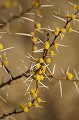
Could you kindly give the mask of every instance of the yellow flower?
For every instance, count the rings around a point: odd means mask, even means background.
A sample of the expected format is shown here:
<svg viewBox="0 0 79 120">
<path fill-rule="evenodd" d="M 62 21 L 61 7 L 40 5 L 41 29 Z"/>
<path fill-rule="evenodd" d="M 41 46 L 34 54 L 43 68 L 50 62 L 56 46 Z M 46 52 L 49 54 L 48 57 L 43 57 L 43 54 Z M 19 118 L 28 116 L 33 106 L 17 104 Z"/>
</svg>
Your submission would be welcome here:
<svg viewBox="0 0 79 120">
<path fill-rule="evenodd" d="M 65 26 L 68 28 L 70 27 L 70 22 Z"/>
<path fill-rule="evenodd" d="M 0 50 L 4 49 L 3 48 L 3 45 L 1 43 L 0 45 Z"/>
<path fill-rule="evenodd" d="M 42 58 L 40 58 L 39 61 L 40 63 L 44 63 L 44 59 Z"/>
<path fill-rule="evenodd" d="M 35 92 L 35 90 L 33 89 L 30 90 L 30 95 L 33 95 Z"/>
<path fill-rule="evenodd" d="M 35 47 L 34 45 L 33 50 L 36 51 L 37 49 L 36 45 Z"/>
<path fill-rule="evenodd" d="M 35 11 L 38 16 L 40 12 L 39 10 L 38 10 Z"/>
<path fill-rule="evenodd" d="M 71 17 L 73 21 L 76 17 L 77 16 L 73 14 Z"/>
<path fill-rule="evenodd" d="M 66 74 L 66 78 L 69 80 L 72 80 L 73 78 L 73 74 L 69 72 Z"/>
<path fill-rule="evenodd" d="M 77 10 L 79 10 L 79 6 L 77 6 Z"/>
<path fill-rule="evenodd" d="M 34 93 L 33 96 L 35 99 L 37 97 L 37 93 Z"/>
<path fill-rule="evenodd" d="M 46 66 L 42 66 L 42 71 L 44 74 L 46 70 Z"/>
<path fill-rule="evenodd" d="M 35 104 L 34 104 L 36 108 L 40 106 L 38 104 L 36 101 Z"/>
<path fill-rule="evenodd" d="M 31 34 L 33 38 L 35 33 L 33 32 L 31 32 L 31 33 Z"/>
<path fill-rule="evenodd" d="M 39 74 L 41 75 L 43 73 L 42 70 L 39 70 L 38 73 Z"/>
<path fill-rule="evenodd" d="M 31 107 L 32 106 L 32 102 L 30 101 L 27 103 L 28 107 Z"/>
<path fill-rule="evenodd" d="M 23 109 L 24 109 L 25 105 L 24 104 L 20 104 L 20 108 Z"/>
<path fill-rule="evenodd" d="M 58 32 L 55 31 L 54 34 L 56 37 L 58 34 Z"/>
<path fill-rule="evenodd" d="M 66 17 L 69 18 L 70 17 L 69 14 L 66 14 Z"/>
<path fill-rule="evenodd" d="M 77 9 L 77 5 L 75 3 L 73 6 L 74 10 Z"/>
<path fill-rule="evenodd" d="M 35 79 L 39 81 L 40 79 L 40 75 L 36 74 L 38 75 L 35 75 Z"/>
<path fill-rule="evenodd" d="M 50 51 L 50 55 L 53 56 L 55 55 L 54 51 Z"/>
<path fill-rule="evenodd" d="M 69 28 L 69 32 L 71 33 L 72 32 L 72 28 Z"/>
<path fill-rule="evenodd" d="M 34 36 L 32 40 L 35 44 L 37 42 L 37 38 L 35 37 Z"/>
<path fill-rule="evenodd" d="M 56 49 L 60 46 L 58 45 L 60 44 L 56 43 L 54 45 Z"/>
<path fill-rule="evenodd" d="M 44 80 L 44 76 L 42 75 L 40 75 L 40 80 Z"/>
<path fill-rule="evenodd" d="M 64 28 L 62 28 L 61 31 L 62 33 L 66 33 L 66 29 Z"/>
<path fill-rule="evenodd" d="M 5 57 L 3 58 L 8 58 L 6 56 L 6 52 L 5 51 L 3 55 Z"/>
<path fill-rule="evenodd" d="M 49 58 L 47 58 L 46 61 L 46 63 L 50 64 L 51 63 L 51 59 Z"/>
<path fill-rule="evenodd" d="M 46 41 L 44 45 L 46 50 L 47 50 L 51 47 L 50 46 L 49 42 Z"/>
<path fill-rule="evenodd" d="M 9 64 L 8 60 L 4 60 L 4 65 L 7 66 L 8 66 L 8 62 Z"/>
<path fill-rule="evenodd" d="M 58 27 L 57 26 L 55 31 L 59 33 L 60 32 L 60 28 Z"/>
<path fill-rule="evenodd" d="M 11 2 L 7 0 L 7 1 L 4 2 L 3 6 L 6 8 L 10 8 L 11 6 Z"/>
<path fill-rule="evenodd" d="M 33 1 L 33 5 L 36 7 L 40 6 L 39 5 L 39 2 Z"/>
<path fill-rule="evenodd" d="M 23 110 L 25 111 L 23 112 L 28 112 L 29 110 L 30 109 L 26 106 L 26 108 L 25 106 Z"/>
<path fill-rule="evenodd" d="M 41 28 L 41 24 L 40 23 L 36 23 L 36 28 L 39 29 Z"/>
<path fill-rule="evenodd" d="M 42 102 L 41 98 L 37 98 L 37 102 L 40 103 Z"/>
<path fill-rule="evenodd" d="M 41 67 L 40 63 L 38 63 L 35 68 L 37 70 Z"/>
</svg>

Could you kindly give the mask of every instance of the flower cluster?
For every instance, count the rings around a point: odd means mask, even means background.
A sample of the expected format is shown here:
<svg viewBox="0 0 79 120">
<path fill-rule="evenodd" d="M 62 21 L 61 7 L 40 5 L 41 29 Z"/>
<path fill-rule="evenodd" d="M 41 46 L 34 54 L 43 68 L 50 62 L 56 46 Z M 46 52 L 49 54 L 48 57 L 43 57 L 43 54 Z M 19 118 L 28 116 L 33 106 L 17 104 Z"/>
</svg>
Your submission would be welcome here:
<svg viewBox="0 0 79 120">
<path fill-rule="evenodd" d="M 3 7 L 6 8 L 16 7 L 18 5 L 18 1 L 17 0 L 13 0 L 12 3 L 10 0 L 7 0 L 3 3 Z"/>
</svg>

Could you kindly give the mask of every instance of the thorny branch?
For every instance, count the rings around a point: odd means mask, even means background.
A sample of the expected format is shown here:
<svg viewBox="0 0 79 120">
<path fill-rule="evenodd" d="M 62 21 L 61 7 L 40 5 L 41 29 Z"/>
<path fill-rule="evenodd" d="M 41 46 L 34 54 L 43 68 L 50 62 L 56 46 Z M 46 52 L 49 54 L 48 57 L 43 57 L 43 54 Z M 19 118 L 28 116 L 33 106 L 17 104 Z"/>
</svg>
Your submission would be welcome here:
<svg viewBox="0 0 79 120">
<path fill-rule="evenodd" d="M 16 77 L 13 77 L 9 70 L 8 71 L 7 67 L 4 66 L 6 70 L 11 77 L 10 80 L 9 79 L 6 83 L 2 83 L 0 86 L 0 88 L 6 85 L 11 83 L 11 80 L 15 80 L 22 77 L 23 76 L 27 77 L 25 73 L 22 74 Z M 4 119 L 6 117 L 14 114 L 18 114 L 24 112 L 23 110 L 18 111 L 17 112 L 15 108 L 14 111 L 7 114 L 3 114 L 0 118 L 0 119 Z M 68 80 L 66 78 L 62 78 L 56 77 L 52 75 L 51 76 L 49 75 L 46 76 L 59 80 Z M 54 37 L 54 39 L 50 45 L 51 48 L 54 44 L 58 36 L 60 35 L 61 31 L 60 31 L 58 35 Z M 48 50 L 44 49 L 42 58 L 45 59 L 46 55 L 47 57 Z M 65 29 L 67 25 L 67 24 L 73 20 L 71 17 L 69 21 L 68 19 L 64 27 Z M 35 72 L 32 76 L 32 77 L 37 73 L 40 68 L 41 70 L 41 66 L 39 69 L 35 71 Z M 39 86 L 37 82 L 36 80 L 36 92 Z M 31 101 L 33 105 L 34 102 L 36 100 L 34 99 Z M 77 12 L 73 13 L 76 15 L 79 11 L 78 9 Z M 72 80 L 76 82 L 78 81 L 74 80 Z M 14 20 L 16 18 L 15 16 Z M 49 41 L 49 39 L 46 40 Z M 30 107 L 29 106 L 29 108 L 30 108 Z"/>
<path fill-rule="evenodd" d="M 33 4 L 29 9 L 22 11 L 19 15 L 15 15 L 4 22 L 3 20 L 0 24 L 0 27 L 1 29 L 5 27 L 5 26 L 13 21 L 13 20 L 18 19 L 26 13 L 30 11 L 34 8 Z"/>
</svg>

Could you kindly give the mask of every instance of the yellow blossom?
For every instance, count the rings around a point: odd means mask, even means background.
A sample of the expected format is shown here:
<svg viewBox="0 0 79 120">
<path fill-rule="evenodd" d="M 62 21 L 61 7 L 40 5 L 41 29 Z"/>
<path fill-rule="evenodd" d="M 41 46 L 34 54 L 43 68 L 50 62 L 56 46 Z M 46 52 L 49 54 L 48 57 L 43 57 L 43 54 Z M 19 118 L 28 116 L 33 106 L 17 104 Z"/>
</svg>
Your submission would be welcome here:
<svg viewBox="0 0 79 120">
<path fill-rule="evenodd" d="M 57 32 L 60 32 L 60 28 L 58 27 L 57 26 L 55 31 Z"/>
<path fill-rule="evenodd" d="M 37 98 L 37 102 L 39 103 L 42 102 L 41 98 Z"/>
<path fill-rule="evenodd" d="M 62 33 L 66 33 L 66 29 L 64 28 L 62 28 L 61 31 Z"/>
<path fill-rule="evenodd" d="M 8 62 L 9 64 L 8 60 L 4 60 L 4 65 L 7 66 L 8 66 Z"/>
<path fill-rule="evenodd" d="M 50 55 L 53 56 L 55 55 L 54 51 L 50 51 Z"/>
<path fill-rule="evenodd" d="M 36 51 L 37 49 L 36 45 L 35 47 L 34 45 L 33 50 Z"/>
<path fill-rule="evenodd" d="M 69 32 L 71 33 L 72 32 L 72 28 L 69 28 Z"/>
<path fill-rule="evenodd" d="M 44 45 L 46 50 L 48 50 L 50 47 L 50 45 L 48 41 L 46 41 Z"/>
<path fill-rule="evenodd" d="M 20 104 L 20 108 L 23 109 L 24 109 L 25 105 L 24 104 Z"/>
<path fill-rule="evenodd" d="M 39 70 L 38 73 L 39 74 L 41 75 L 43 73 L 42 70 Z"/>
<path fill-rule="evenodd" d="M 37 42 L 37 38 L 35 37 L 33 37 L 32 40 L 35 44 Z"/>
<path fill-rule="evenodd" d="M 65 26 L 68 28 L 70 27 L 70 22 Z"/>
<path fill-rule="evenodd" d="M 30 109 L 26 106 L 26 108 L 25 106 L 23 110 L 25 111 L 23 112 L 28 112 L 29 110 Z"/>
<path fill-rule="evenodd" d="M 0 45 L 0 50 L 4 49 L 3 48 L 3 45 L 1 43 Z"/>
<path fill-rule="evenodd" d="M 73 6 L 74 10 L 77 9 L 77 5 L 75 3 Z"/>
<path fill-rule="evenodd" d="M 66 74 L 66 78 L 69 80 L 72 80 L 73 78 L 73 74 L 69 72 Z"/>
<path fill-rule="evenodd" d="M 40 23 L 36 23 L 36 28 L 39 29 L 41 28 L 41 24 Z"/>
<path fill-rule="evenodd" d="M 76 17 L 76 16 L 74 13 L 71 17 L 73 21 Z"/>
<path fill-rule="evenodd" d="M 7 1 L 4 2 L 3 6 L 6 8 L 10 8 L 11 6 L 11 2 L 7 0 Z"/>
<path fill-rule="evenodd" d="M 59 32 L 56 32 L 55 30 L 54 35 L 57 36 Z"/>
<path fill-rule="evenodd" d="M 46 61 L 46 63 L 50 64 L 51 63 L 51 59 L 49 58 L 47 58 Z"/>
<path fill-rule="evenodd" d="M 44 74 L 46 70 L 46 66 L 42 66 L 42 71 Z"/>
<path fill-rule="evenodd" d="M 38 104 L 36 101 L 35 104 L 34 104 L 36 108 L 40 106 Z"/>
<path fill-rule="evenodd" d="M 42 58 L 40 58 L 39 61 L 40 63 L 44 63 L 44 59 Z"/>
<path fill-rule="evenodd" d="M 40 63 L 38 63 L 35 68 L 37 70 L 41 67 Z"/>
<path fill-rule="evenodd" d="M 27 103 L 28 107 L 31 107 L 32 106 L 32 102 L 30 101 Z"/>
<path fill-rule="evenodd" d="M 56 49 L 60 46 L 58 45 L 60 44 L 56 43 L 54 45 Z"/>
</svg>

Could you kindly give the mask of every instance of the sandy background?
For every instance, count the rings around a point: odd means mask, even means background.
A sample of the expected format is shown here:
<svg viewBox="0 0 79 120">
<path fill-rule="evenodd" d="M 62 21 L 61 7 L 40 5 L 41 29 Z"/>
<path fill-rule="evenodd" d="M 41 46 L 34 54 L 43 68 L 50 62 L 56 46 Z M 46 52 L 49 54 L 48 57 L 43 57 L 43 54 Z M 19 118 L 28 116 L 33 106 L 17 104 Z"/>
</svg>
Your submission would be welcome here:
<svg viewBox="0 0 79 120">
<path fill-rule="evenodd" d="M 46 85 L 48 85 L 50 89 L 48 90 L 41 88 L 39 95 L 43 98 L 42 99 L 46 100 L 47 102 L 42 104 L 43 108 L 37 108 L 39 109 L 32 108 L 28 113 L 24 113 L 17 115 L 13 115 L 13 117 L 17 120 L 71 120 L 69 119 L 75 120 L 79 120 L 79 96 L 76 90 L 73 82 L 64 81 L 62 82 L 63 92 L 63 96 L 61 100 L 60 94 L 58 81 L 54 80 L 52 80 L 51 84 L 47 79 L 46 81 Z M 7 51 L 7 56 L 9 60 L 9 64 L 8 68 L 12 73 L 15 76 L 21 73 L 21 71 L 16 69 L 19 68 L 24 71 L 26 70 L 24 66 L 24 63 L 21 62 L 21 59 L 25 61 L 27 66 L 28 66 L 28 62 L 26 58 L 25 57 L 27 54 L 31 52 L 31 40 L 29 37 L 13 35 L 14 34 L 3 34 L 1 40 L 0 38 L 0 43 L 4 43 L 3 44 L 5 48 L 13 46 L 15 46 L 15 49 L 10 49 L 12 50 Z M 57 39 L 59 43 L 69 46 L 68 48 L 60 47 L 59 50 L 60 53 L 57 55 L 51 65 L 52 67 L 55 62 L 56 66 L 56 70 L 55 74 L 58 75 L 62 76 L 61 69 L 62 67 L 66 73 L 66 71 L 69 65 L 70 67 L 70 71 L 73 72 L 73 68 L 77 68 L 76 69 L 78 73 L 79 67 L 79 34 L 72 32 L 74 33 L 69 33 L 67 32 L 63 41 L 62 42 L 58 36 L 58 39 Z M 28 95 L 24 96 L 27 86 L 24 85 L 22 79 L 21 81 L 20 79 L 15 82 L 9 86 L 7 86 L 2 89 L 0 89 L 0 96 L 2 96 L 8 102 L 4 102 L 1 98 L 0 101 L 0 115 L 2 115 L 2 113 L 7 113 L 11 111 L 15 108 L 18 109 L 20 103 L 24 103 L 27 101 Z M 42 8 L 41 13 L 42 16 L 43 14 L 43 18 L 38 21 L 42 23 L 42 27 L 46 27 L 48 24 L 53 30 L 57 26 L 62 27 L 65 23 L 53 17 L 53 10 L 58 11 L 60 8 L 60 12 L 63 16 L 65 13 L 65 11 L 69 11 L 70 14 L 74 13 L 73 12 L 72 6 L 68 3 L 68 0 L 50 0 L 48 3 L 44 2 L 42 3 L 47 4 L 52 4 L 55 6 L 51 8 Z M 31 33 L 32 30 L 33 32 L 33 23 L 32 23 L 28 21 L 22 21 L 18 22 L 18 20 L 14 20 L 10 25 L 10 29 L 12 33 L 17 32 Z M 16 13 L 16 16 L 19 12 L 17 7 L 16 9 L 4 10 L 0 11 L 0 21 L 4 18 L 5 18 L 9 19 L 11 11 L 15 16 Z M 33 0 L 18 0 L 20 4 L 21 4 L 23 9 L 27 9 L 29 8 L 32 1 Z M 9 78 L 5 72 L 1 67 L 0 70 L 0 83 L 2 80 L 2 76 L 4 76 L 4 80 L 8 80 L 8 78 Z M 79 23 L 75 21 L 72 25 L 72 28 L 79 31 Z M 39 34 L 40 39 L 45 42 L 45 36 Z M 79 4 L 79 0 L 71 0 L 72 4 L 73 3 Z M 26 17 L 33 18 L 35 18 L 30 15 L 25 15 Z M 4 31 L 8 28 L 6 27 L 0 30 L 0 31 Z M 3 0 L 0 0 L 1 5 L 3 2 Z M 12 118 L 7 119 L 12 120 Z M 7 96 L 8 93 L 8 98 Z"/>
</svg>

